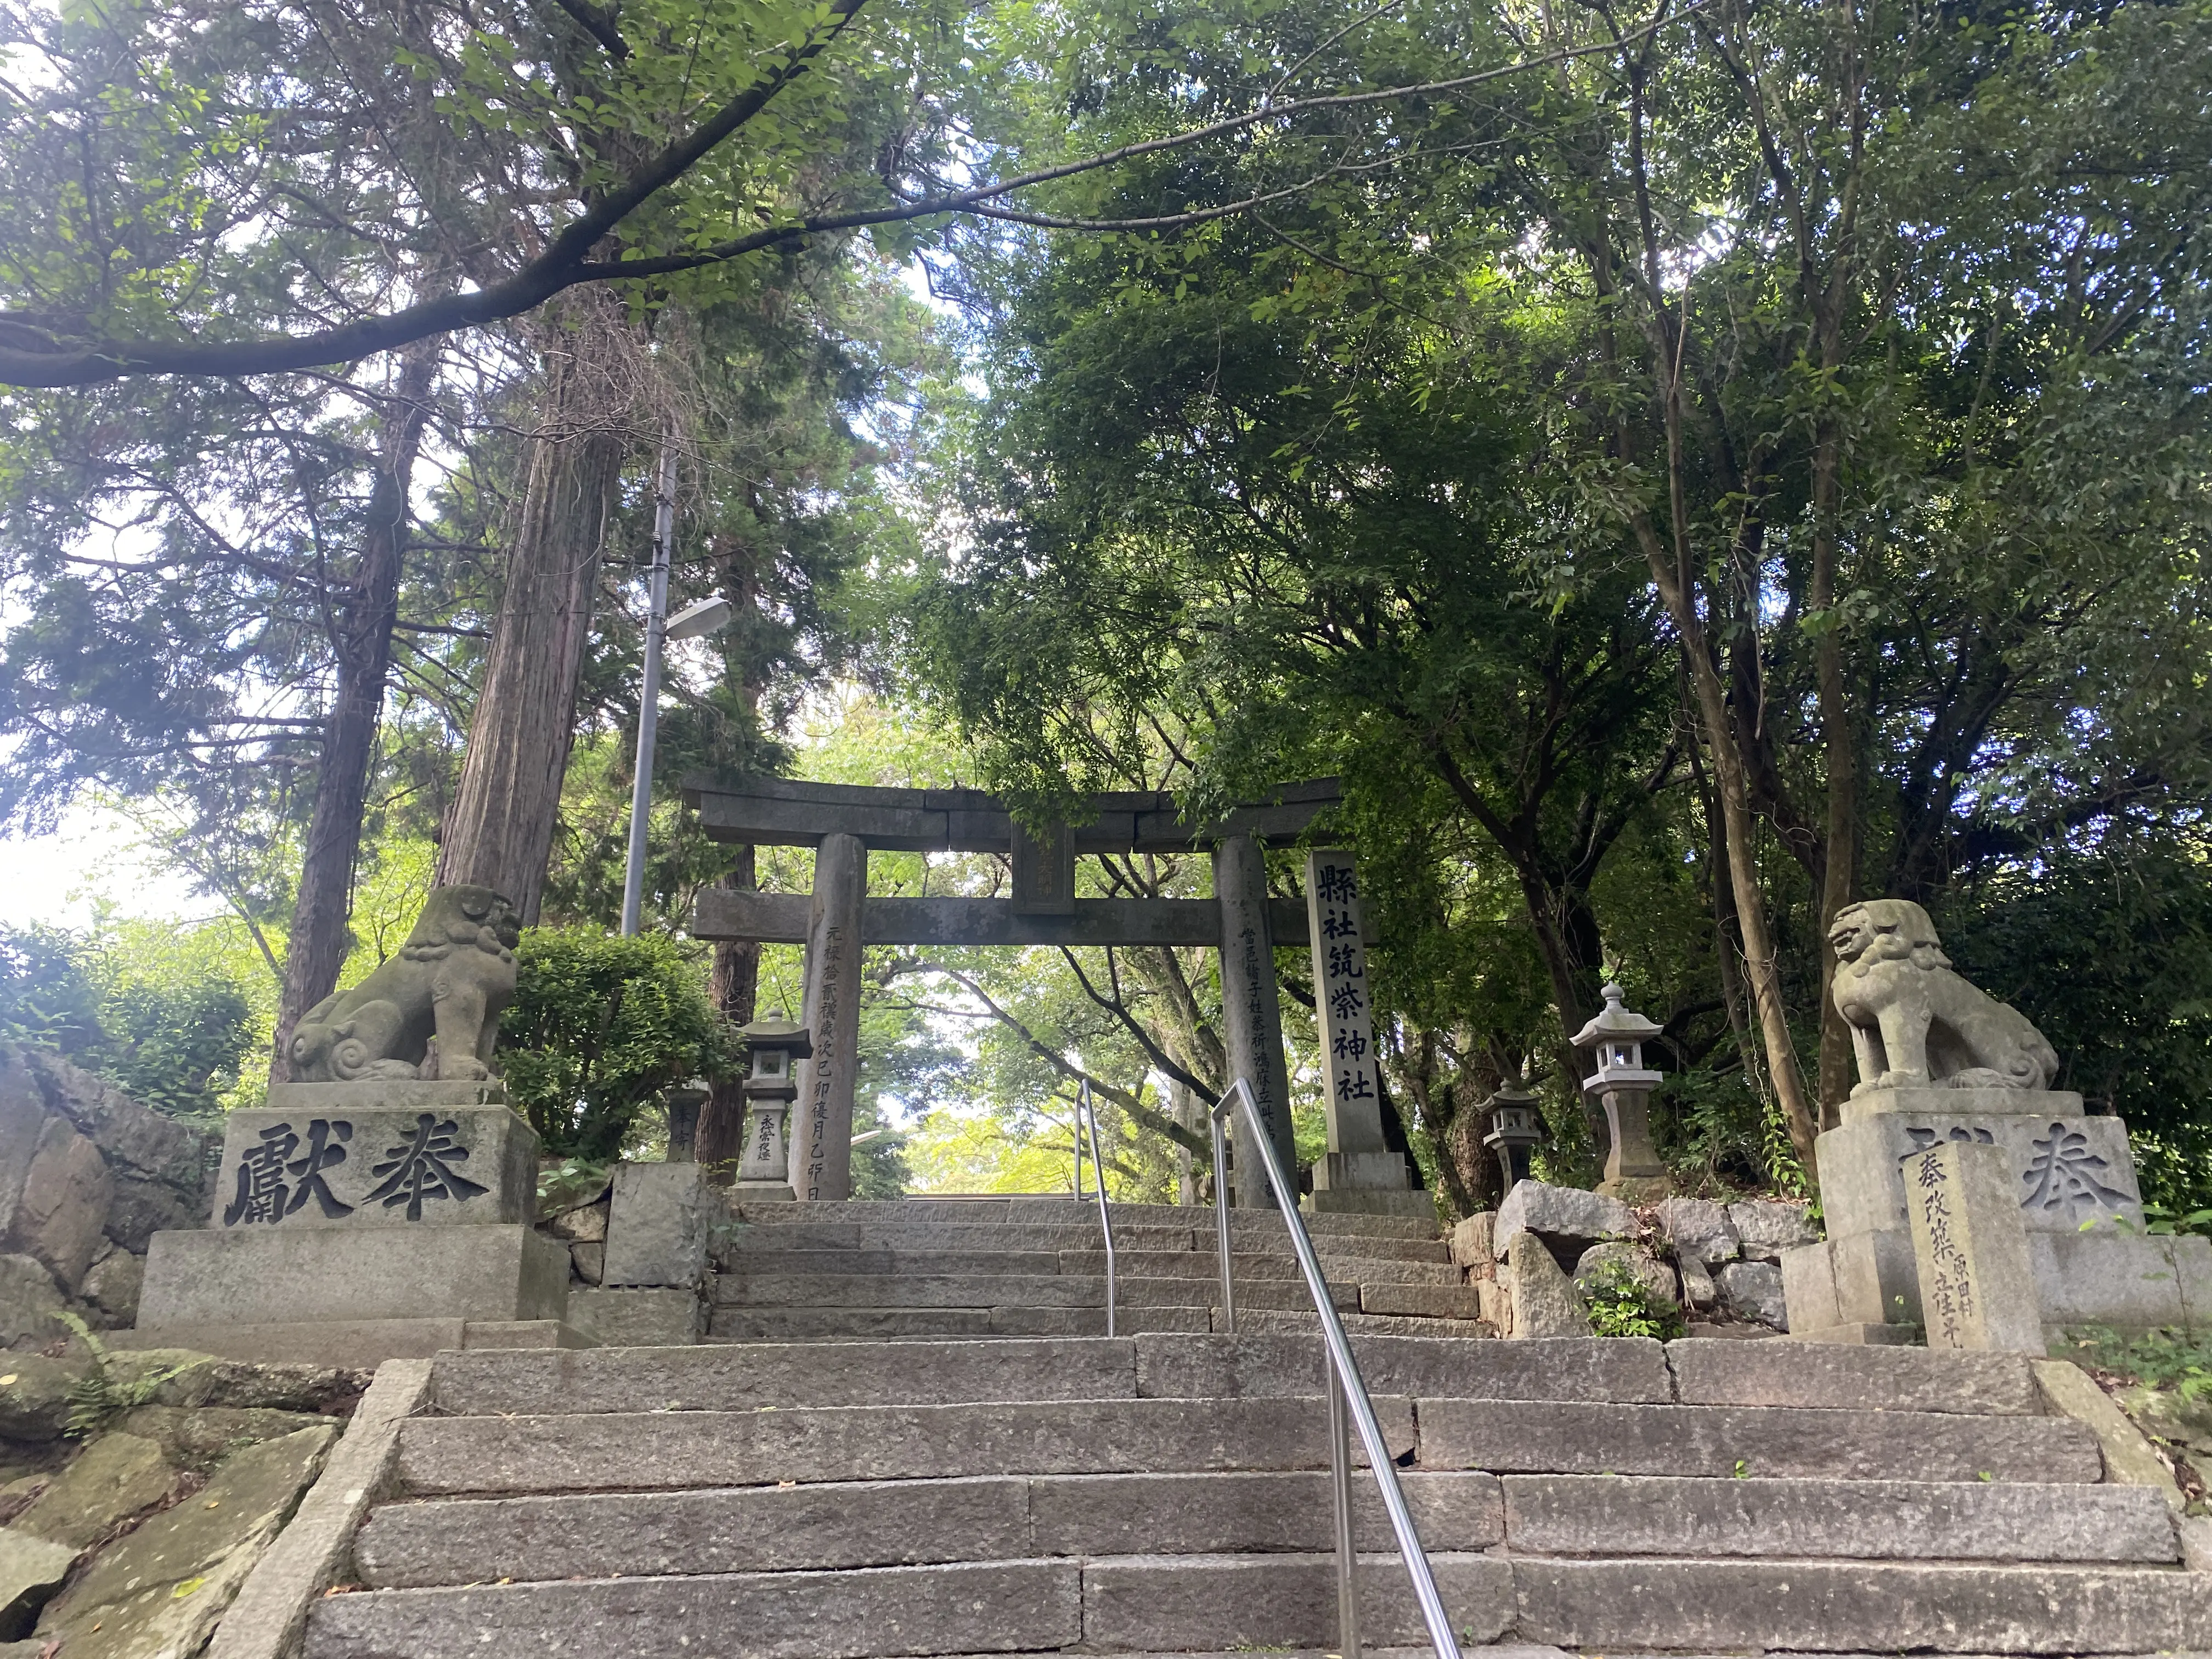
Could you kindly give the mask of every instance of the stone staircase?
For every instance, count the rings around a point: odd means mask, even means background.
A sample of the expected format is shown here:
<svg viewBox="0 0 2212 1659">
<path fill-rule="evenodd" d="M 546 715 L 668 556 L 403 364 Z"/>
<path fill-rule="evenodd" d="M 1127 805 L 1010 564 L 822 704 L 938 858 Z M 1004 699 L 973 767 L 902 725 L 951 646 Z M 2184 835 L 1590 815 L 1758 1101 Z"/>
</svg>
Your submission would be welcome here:
<svg viewBox="0 0 2212 1659">
<path fill-rule="evenodd" d="M 1322 1353 L 1312 1334 L 1154 1333 L 1127 1336 L 739 1343 L 685 1348 L 447 1352 L 434 1361 L 424 1412 L 401 1425 L 393 1491 L 372 1510 L 353 1550 L 357 1589 L 312 1605 L 305 1659 L 509 1659 L 649 1653 L 709 1659 L 842 1659 L 991 1653 L 1188 1654 L 1331 1646 L 1335 1631 Z M 2022 1357 L 1741 1340 L 1488 1340 L 1360 1334 L 1352 1339 L 1452 1617 L 1469 1646 L 1509 1642 L 1598 1651 L 2133 1653 L 2212 1647 L 2212 1577 L 2179 1567 L 2174 1528 L 2157 1489 L 2106 1483 L 2096 1439 L 2073 1419 L 2047 1414 Z M 1420 1641 L 1419 1619 L 1367 1476 L 1357 1476 L 1364 1630 L 1372 1647 Z M 760 1224 L 805 1252 L 896 1249 L 808 1221 Z"/>
<path fill-rule="evenodd" d="M 1097 1334 L 1104 1333 L 1104 1256 L 1096 1204 L 1067 1199 L 1012 1198 L 736 1205 L 715 1238 L 709 1341 L 790 1340 L 887 1337 Z M 1429 1220 L 1325 1213 L 1306 1218 L 1346 1328 L 1371 1334 L 1493 1335 L 1479 1320 L 1480 1304 Z M 1121 1333 L 1218 1331 L 1218 1249 L 1212 1209 L 1117 1203 L 1113 1207 L 1117 1260 L 1116 1329 Z M 1290 1250 L 1280 1216 L 1268 1212 L 1232 1212 L 1232 1241 L 1240 1329 L 1316 1329 L 1318 1321 Z"/>
</svg>

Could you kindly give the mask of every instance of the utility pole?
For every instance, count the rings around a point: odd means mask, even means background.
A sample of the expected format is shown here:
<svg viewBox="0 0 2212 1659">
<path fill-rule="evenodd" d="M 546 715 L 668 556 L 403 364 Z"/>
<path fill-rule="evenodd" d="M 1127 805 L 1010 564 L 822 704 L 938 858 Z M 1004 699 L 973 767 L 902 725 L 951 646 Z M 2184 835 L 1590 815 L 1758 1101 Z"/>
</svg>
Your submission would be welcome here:
<svg viewBox="0 0 2212 1659">
<path fill-rule="evenodd" d="M 662 447 L 656 471 L 654 529 L 649 589 L 649 606 L 621 926 L 623 936 L 634 936 L 639 930 L 650 805 L 662 651 L 666 622 L 667 593 L 674 520 L 675 450 L 672 442 Z"/>
</svg>

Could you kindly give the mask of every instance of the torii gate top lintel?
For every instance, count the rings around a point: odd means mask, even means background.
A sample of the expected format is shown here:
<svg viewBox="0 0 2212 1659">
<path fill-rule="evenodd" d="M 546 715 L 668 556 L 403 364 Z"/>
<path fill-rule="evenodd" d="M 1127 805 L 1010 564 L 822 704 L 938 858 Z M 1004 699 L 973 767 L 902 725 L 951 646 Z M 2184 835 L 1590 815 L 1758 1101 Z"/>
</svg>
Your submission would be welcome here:
<svg viewBox="0 0 2212 1659">
<path fill-rule="evenodd" d="M 929 789 L 842 785 L 776 778 L 731 778 L 697 775 L 683 781 L 683 795 L 710 838 L 763 845 L 817 846 L 830 834 L 850 834 L 880 851 L 1012 852 L 1016 849 L 1018 825 L 1002 799 L 986 792 L 965 788 Z M 1074 854 L 1118 852 L 1188 853 L 1242 834 L 1278 841 L 1295 837 L 1342 799 L 1339 779 L 1328 778 L 1277 785 L 1262 801 L 1239 804 L 1218 820 L 1188 823 L 1174 796 L 1164 792 L 1108 792 L 1081 796 L 1069 829 Z"/>
</svg>

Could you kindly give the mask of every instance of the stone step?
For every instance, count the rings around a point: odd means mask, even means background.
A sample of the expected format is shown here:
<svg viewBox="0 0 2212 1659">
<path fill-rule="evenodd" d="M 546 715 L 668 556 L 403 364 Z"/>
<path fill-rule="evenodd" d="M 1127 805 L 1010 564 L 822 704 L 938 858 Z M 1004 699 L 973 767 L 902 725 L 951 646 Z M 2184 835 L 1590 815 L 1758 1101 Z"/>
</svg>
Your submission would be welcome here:
<svg viewBox="0 0 2212 1659">
<path fill-rule="evenodd" d="M 1097 1226 L 1095 1200 L 1015 1197 L 1004 1199 L 860 1200 L 806 1204 L 732 1204 L 732 1214 L 745 1223 L 770 1225 L 811 1224 L 822 1222 L 919 1221 L 972 1225 L 993 1224 Z M 1341 1212 L 1303 1215 L 1308 1231 L 1317 1238 L 1326 1235 L 1437 1240 L 1441 1233 L 1436 1219 Z M 1211 1206 L 1114 1203 L 1110 1207 L 1115 1226 L 1187 1226 L 1211 1232 L 1217 1223 Z M 1281 1237 L 1284 1231 L 1283 1218 L 1269 1210 L 1237 1210 L 1231 1213 L 1232 1238 L 1249 1233 Z"/>
<path fill-rule="evenodd" d="M 1049 1556 L 1326 1552 L 1334 1547 L 1328 1475 L 1312 1472 L 997 1477 L 811 1485 L 684 1492 L 435 1500 L 386 1505 L 374 1514 L 356 1545 L 361 1582 L 379 1588 L 577 1577 L 834 1569 Z M 1406 1474 L 1402 1484 L 1422 1539 L 1431 1548 L 1471 1552 L 1503 1540 L 1498 1481 L 1487 1474 Z M 1370 1481 L 1355 1487 L 1355 1532 L 1363 1549 L 1393 1549 L 1390 1528 Z"/>
<path fill-rule="evenodd" d="M 579 1577 L 832 1569 L 1052 1556 L 1325 1552 L 1334 1545 L 1328 1476 L 1318 1472 L 980 1477 L 659 1492 L 436 1500 L 385 1505 L 374 1515 L 355 1547 L 360 1581 L 377 1588 Z M 2161 1493 L 2150 1487 L 1534 1476 L 1407 1471 L 1401 1479 L 1420 1536 L 1431 1550 L 1468 1552 L 1504 1543 L 1514 1554 L 2172 1563 L 2178 1551 Z M 1370 1482 L 1355 1486 L 1355 1533 L 1362 1550 L 1389 1551 L 1393 1540 Z"/>
<path fill-rule="evenodd" d="M 2094 1483 L 2103 1477 L 2102 1460 L 2090 1430 L 2069 1419 L 1834 1409 L 1483 1401 L 1424 1399 L 1420 1407 L 1421 1464 L 1433 1468 L 1484 1468 L 1498 1473 L 1681 1475 L 1727 1479 L 1752 1477 Z"/>
<path fill-rule="evenodd" d="M 961 1475 L 1139 1473 L 1152 1470 L 1297 1470 L 1328 1467 L 1327 1411 L 1322 1398 L 1227 1401 L 1116 1399 L 808 1409 L 410 1419 L 399 1434 L 401 1487 L 416 1496 L 603 1490 L 661 1491 L 772 1482 L 924 1479 Z M 1383 1396 L 1376 1406 L 1395 1457 L 1412 1452 L 1415 1440 L 1410 1401 Z"/>
<path fill-rule="evenodd" d="M 716 1277 L 714 1294 L 716 1305 L 763 1308 L 1103 1308 L 1107 1295 L 1104 1278 L 1060 1274 L 794 1274 L 724 1272 Z M 1218 1299 L 1218 1285 L 1208 1279 L 1119 1277 L 1116 1285 L 1116 1306 L 1207 1307 Z M 1310 1311 L 1313 1304 L 1302 1279 L 1292 1280 L 1261 1279 L 1237 1285 L 1239 1306 Z M 1331 1291 L 1339 1308 L 1357 1311 L 1363 1306 L 1358 1283 L 1331 1283 Z"/>
<path fill-rule="evenodd" d="M 1322 1371 L 1318 1336 L 1246 1330 L 1234 1335 L 1126 1334 L 1114 1340 L 823 1342 L 812 1330 L 800 1341 L 736 1348 L 453 1352 L 440 1355 L 434 1372 L 440 1408 L 453 1415 L 878 1404 L 891 1398 L 924 1405 L 983 1399 L 1156 1397 L 1227 1398 L 1317 1393 Z M 1478 1342 L 1429 1334 L 1363 1334 L 1370 1320 L 1346 1315 L 1356 1356 L 1370 1390 L 1437 1401 L 1504 1399 L 1566 1403 L 1775 1406 L 1806 1410 L 1893 1409 L 1946 1415 L 2038 1416 L 2041 1409 L 2025 1358 L 2015 1355 L 1773 1342 L 1568 1339 Z M 747 1316 L 929 1319 L 961 1310 L 768 1310 Z"/>
<path fill-rule="evenodd" d="M 1196 1556 L 1143 1555 L 883 1568 L 818 1573 L 744 1573 L 356 1592 L 318 1600 L 310 1612 L 307 1659 L 423 1659 L 463 1652 L 485 1659 L 680 1652 L 689 1659 L 839 1659 L 972 1651 L 1040 1653 L 1081 1644 L 1097 1652 L 1304 1647 L 1327 1642 L 1336 1623 L 1334 1556 L 1304 1554 Z M 1436 1553 L 1431 1564 L 1455 1622 L 1479 1641 L 1494 1634 L 1511 1614 L 1511 1565 L 1480 1554 Z M 1363 1631 L 1380 1644 L 1417 1638 L 1422 1626 L 1397 1558 L 1374 1555 L 1361 1559 Z"/>
<path fill-rule="evenodd" d="M 908 1250 L 889 1248 L 784 1249 L 778 1243 L 757 1248 L 749 1245 L 725 1249 L 717 1260 L 721 1272 L 752 1274 L 1068 1275 L 1103 1276 L 1107 1261 L 1103 1250 Z M 1333 1278 L 1370 1283 L 1399 1283 L 1463 1288 L 1463 1273 L 1449 1263 L 1331 1256 L 1323 1257 L 1324 1271 Z M 1176 1278 L 1218 1282 L 1218 1257 L 1211 1252 L 1127 1249 L 1116 1247 L 1116 1273 L 1127 1278 Z M 1231 1257 L 1235 1281 L 1299 1281 L 1302 1277 L 1296 1260 L 1288 1255 L 1241 1253 Z"/>
<path fill-rule="evenodd" d="M 1315 1646 L 1332 1638 L 1335 1620 L 1334 1558 L 1289 1553 L 1027 1559 L 806 1573 L 737 1573 L 364 1591 L 320 1598 L 310 1607 L 307 1659 L 435 1659 L 461 1652 L 491 1659 L 681 1651 L 690 1659 L 872 1659 L 872 1656 L 1048 1651 L 1081 1646 L 1092 1652 L 1228 1650 Z M 1516 1639 L 1602 1652 L 1753 1650 L 2018 1654 L 2201 1650 L 2212 1644 L 2212 1577 L 2161 1568 L 1808 1561 L 1569 1560 L 1437 1552 L 1430 1559 L 1455 1627 L 1468 1644 Z M 1360 1559 L 1362 1632 L 1379 1646 L 1417 1640 L 1421 1629 L 1397 1558 L 1376 1554 Z"/>
<path fill-rule="evenodd" d="M 1587 1560 L 1516 1559 L 1511 1563 L 1517 1634 L 1522 1640 L 1609 1652 L 1663 1647 L 1707 1653 L 1747 1650 L 1868 1654 L 1923 1650 L 1989 1655 L 2200 1651 L 2212 1644 L 2212 1576 L 2169 1568 L 1834 1561 Z"/>
<path fill-rule="evenodd" d="M 919 1405 L 998 1401 L 1261 1398 L 1317 1395 L 1324 1375 L 1322 1344 L 1315 1335 L 1147 1335 L 1107 1339 L 760 1343 L 744 1346 L 566 1351 L 446 1352 L 434 1361 L 431 1397 L 439 1413 L 452 1417 L 872 1406 L 890 1400 Z M 1354 1334 L 1352 1347 L 1370 1392 L 1423 1397 L 1662 1404 L 1672 1398 L 1666 1352 L 1656 1340 L 1557 1339 L 1505 1342 Z"/>
<path fill-rule="evenodd" d="M 1104 1337 L 1107 1323 L 1103 1308 L 1048 1308 L 1010 1306 L 990 1308 L 775 1308 L 717 1307 L 711 1310 L 705 1340 L 711 1344 L 811 1342 L 842 1345 L 866 1340 L 963 1339 L 973 1340 L 1021 1336 Z M 1206 1333 L 1216 1322 L 1212 1310 L 1194 1306 L 1118 1308 L 1114 1323 L 1117 1334 L 1152 1332 Z"/>
<path fill-rule="evenodd" d="M 1331 1252 L 1320 1252 L 1324 1275 L 1333 1280 L 1465 1287 L 1464 1273 L 1449 1262 L 1348 1256 Z M 1117 1273 L 1132 1277 L 1181 1277 L 1218 1282 L 1218 1256 L 1211 1249 L 1184 1253 L 1136 1252 L 1120 1248 L 1117 1240 Z M 1232 1255 L 1233 1282 L 1241 1286 L 1249 1280 L 1303 1280 L 1296 1258 L 1286 1251 L 1274 1254 L 1237 1253 Z M 1103 1274 L 1106 1256 L 1102 1249 L 1060 1252 L 1060 1273 Z"/>
<path fill-rule="evenodd" d="M 792 1220 L 775 1225 L 734 1224 L 723 1231 L 720 1249 L 858 1249 L 1050 1251 L 1103 1249 L 1095 1214 L 1087 1224 L 963 1224 L 924 1220 L 848 1222 Z M 1434 1238 L 1324 1233 L 1314 1237 L 1320 1255 L 1449 1262 L 1449 1246 Z M 1117 1250 L 1215 1254 L 1218 1243 L 1212 1227 L 1125 1227 L 1117 1221 L 1115 1232 Z M 1236 1250 L 1292 1258 L 1286 1237 L 1279 1225 L 1262 1233 L 1237 1231 L 1231 1237 Z"/>
<path fill-rule="evenodd" d="M 1508 1475 L 1502 1477 L 1506 1544 L 1514 1553 L 1586 1557 L 1623 1556 L 1828 1558 L 1875 1560 L 1970 1559 L 2069 1562 L 2172 1563 L 2179 1554 L 2163 1494 L 2154 1487 L 1960 1481 L 1713 1479 L 1610 1475 Z"/>
<path fill-rule="evenodd" d="M 1284 1396 L 1237 1400 L 1153 1398 L 938 1405 L 416 1419 L 402 1433 L 403 1466 L 417 1493 L 670 1488 L 791 1480 L 901 1479 L 986 1474 L 1060 1474 L 1316 1468 L 1322 1453 L 1319 1400 Z M 2095 1439 L 2070 1419 L 1968 1418 L 1956 1414 L 1421 1399 L 1417 1467 L 1520 1474 L 1657 1474 L 1701 1477 L 2091 1484 L 2102 1475 Z M 1380 1396 L 1398 1454 L 1414 1450 L 1413 1413 L 1405 1396 Z"/>
</svg>

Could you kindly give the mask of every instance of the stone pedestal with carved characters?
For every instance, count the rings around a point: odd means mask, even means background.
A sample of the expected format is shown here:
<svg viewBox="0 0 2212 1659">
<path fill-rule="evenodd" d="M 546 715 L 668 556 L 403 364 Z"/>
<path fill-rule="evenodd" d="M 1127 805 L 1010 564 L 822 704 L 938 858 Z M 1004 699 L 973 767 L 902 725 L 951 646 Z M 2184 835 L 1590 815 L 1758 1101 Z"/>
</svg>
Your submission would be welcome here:
<svg viewBox="0 0 2212 1659">
<path fill-rule="evenodd" d="M 1908 1218 L 1907 1165 L 1920 1154 L 1950 1143 L 1990 1147 L 2003 1164 L 2027 1236 L 2043 1323 L 2050 1330 L 2094 1322 L 2120 1328 L 2212 1324 L 2212 1243 L 2146 1236 L 2140 1191 L 2123 1120 L 2084 1115 L 2080 1095 L 2056 1091 L 1932 1086 L 1868 1090 L 1844 1104 L 1842 1125 L 1820 1135 L 1816 1150 L 1828 1239 L 1792 1253 L 1786 1265 L 1793 1328 L 1815 1337 L 1830 1329 L 1870 1331 L 1924 1323 L 1920 1281 Z"/>
<path fill-rule="evenodd" d="M 230 1114 L 211 1216 L 205 1230 L 157 1232 L 149 1249 L 136 1345 L 173 1346 L 253 1358 L 292 1358 L 346 1364 L 457 1346 L 566 1346 L 567 1247 L 534 1231 L 538 1139 L 494 1082 L 379 1081 L 274 1085 L 267 1106 Z"/>
</svg>

